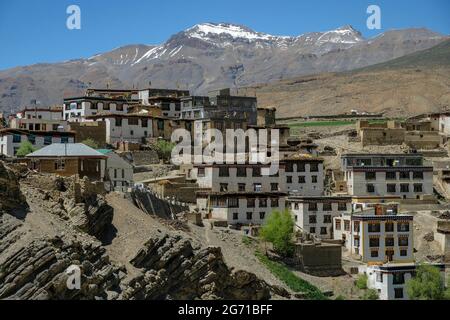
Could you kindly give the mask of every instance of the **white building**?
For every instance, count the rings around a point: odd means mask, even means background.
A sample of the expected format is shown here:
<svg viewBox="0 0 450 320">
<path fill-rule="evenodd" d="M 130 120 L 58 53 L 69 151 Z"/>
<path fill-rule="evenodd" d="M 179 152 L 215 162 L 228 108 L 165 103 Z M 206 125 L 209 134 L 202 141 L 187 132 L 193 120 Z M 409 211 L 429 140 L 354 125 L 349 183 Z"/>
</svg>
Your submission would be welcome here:
<svg viewBox="0 0 450 320">
<path fill-rule="evenodd" d="M 128 109 L 133 102 L 123 99 L 113 99 L 102 97 L 77 97 L 64 99 L 64 106 L 63 108 L 64 120 L 69 121 L 82 121 L 86 117 L 104 113 L 123 114 L 128 113 Z"/>
<path fill-rule="evenodd" d="M 133 166 L 127 161 L 112 150 L 102 149 L 97 150 L 97 151 L 107 156 L 106 162 L 105 183 L 105 188 L 109 191 L 113 191 L 128 192 L 128 189 L 133 186 Z"/>
<path fill-rule="evenodd" d="M 253 225 L 257 225 L 262 224 L 267 217 L 272 211 L 276 210 L 280 211 L 285 209 L 285 204 L 287 193 L 285 192 L 284 167 L 280 166 L 279 174 L 272 176 L 261 176 L 261 169 L 270 166 L 258 164 L 237 164 L 233 165 L 221 164 L 213 164 L 209 165 L 196 165 L 191 171 L 191 178 L 196 179 L 200 188 L 207 189 L 197 193 L 197 205 L 200 210 L 211 218 L 217 220 L 226 221 L 230 224 Z"/>
<path fill-rule="evenodd" d="M 143 139 L 153 136 L 153 116 L 142 114 L 136 115 L 138 114 L 105 114 L 103 115 L 99 115 L 87 116 L 85 121 L 104 121 L 106 125 L 106 143 L 111 144 L 119 142 L 129 142 L 142 143 Z"/>
<path fill-rule="evenodd" d="M 307 197 L 289 196 L 286 204 L 292 213 L 295 223 L 295 230 L 313 235 L 322 239 L 333 239 L 333 218 L 339 216 L 345 212 L 351 212 L 351 197 Z"/>
<path fill-rule="evenodd" d="M 356 196 L 372 196 L 376 197 L 391 196 L 399 196 L 405 199 L 421 199 L 425 196 L 433 195 L 433 167 L 424 165 L 423 155 L 419 154 L 347 154 L 342 156 L 342 169 L 347 186 L 348 194 Z"/>
<path fill-rule="evenodd" d="M 301 196 L 321 196 L 324 192 L 324 167 L 322 158 L 304 154 L 294 154 L 282 160 L 285 164 L 285 172 L 287 192 Z"/>
<path fill-rule="evenodd" d="M 397 214 L 397 204 L 363 204 L 355 207 L 352 213 L 347 213 L 334 218 L 334 239 L 343 241 L 348 254 L 366 263 L 410 263 L 414 262 L 413 243 L 413 216 L 408 214 Z"/>
<path fill-rule="evenodd" d="M 0 130 L 0 154 L 10 157 L 14 157 L 23 141 L 28 141 L 37 149 L 56 143 L 74 143 L 75 139 L 73 132 L 40 131 L 35 131 L 15 129 L 8 128 Z"/>
<path fill-rule="evenodd" d="M 378 292 L 380 300 L 409 300 L 406 288 L 406 282 L 415 276 L 417 267 L 416 263 L 398 263 L 396 264 L 374 265 L 367 267 L 368 285 L 369 288 L 374 289 Z M 432 266 L 439 268 L 442 279 L 442 284 L 445 284 L 445 265 L 441 264 L 437 264 Z"/>
<path fill-rule="evenodd" d="M 63 120 L 63 115 L 62 108 L 47 108 L 38 107 L 34 108 L 26 108 L 18 112 L 14 115 L 10 116 L 9 127 L 15 129 L 24 129 L 34 131 L 67 131 L 68 127 L 67 122 Z"/>
</svg>

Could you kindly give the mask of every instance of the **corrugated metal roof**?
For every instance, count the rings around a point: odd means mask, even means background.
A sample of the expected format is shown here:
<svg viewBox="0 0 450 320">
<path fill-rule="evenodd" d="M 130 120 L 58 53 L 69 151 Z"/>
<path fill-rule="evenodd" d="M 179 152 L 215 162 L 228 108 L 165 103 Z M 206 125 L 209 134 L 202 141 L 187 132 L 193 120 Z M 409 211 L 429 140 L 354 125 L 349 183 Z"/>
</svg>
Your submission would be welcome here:
<svg viewBox="0 0 450 320">
<path fill-rule="evenodd" d="M 59 157 L 66 156 L 71 157 L 82 156 L 101 157 L 105 157 L 103 154 L 84 144 L 80 143 L 66 143 L 68 144 L 60 143 L 55 143 L 50 145 L 49 145 L 38 150 L 26 156 L 29 157 Z"/>
</svg>

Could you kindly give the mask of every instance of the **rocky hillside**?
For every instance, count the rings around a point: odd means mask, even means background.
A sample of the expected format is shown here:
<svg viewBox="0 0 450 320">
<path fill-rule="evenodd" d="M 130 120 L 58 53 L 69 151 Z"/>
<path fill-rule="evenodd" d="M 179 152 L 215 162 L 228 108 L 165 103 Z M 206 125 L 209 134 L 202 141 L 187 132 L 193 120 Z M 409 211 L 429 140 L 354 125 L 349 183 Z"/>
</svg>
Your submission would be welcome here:
<svg viewBox="0 0 450 320">
<path fill-rule="evenodd" d="M 304 75 L 349 70 L 367 66 L 386 61 L 420 50 L 429 48 L 443 41 L 446 37 L 426 29 L 411 29 L 388 31 L 373 39 L 364 39 L 359 32 L 349 25 L 325 32 L 314 32 L 292 37 L 284 36 L 275 36 L 255 31 L 243 26 L 221 23 L 202 23 L 172 36 L 163 44 L 154 46 L 140 45 L 129 45 L 85 59 L 75 60 L 52 64 L 39 64 L 0 71 L 0 110 L 9 111 L 28 104 L 33 99 L 37 99 L 42 105 L 61 103 L 64 96 L 79 95 L 89 86 L 119 88 L 147 87 L 150 81 L 153 87 L 172 87 L 187 88 L 198 94 L 206 93 L 209 89 L 244 86 L 257 83 L 262 83 Z"/>
<path fill-rule="evenodd" d="M 256 94 L 260 106 L 277 106 L 277 117 L 289 117 L 313 115 L 322 115 L 343 113 L 355 110 L 370 112 L 384 112 L 389 116 L 402 117 L 425 112 L 439 111 L 450 105 L 450 41 L 447 40 L 434 47 L 383 63 L 348 72 L 334 73 L 328 73 L 294 78 L 240 89 L 240 94 Z"/>
<path fill-rule="evenodd" d="M 220 248 L 211 246 L 207 247 L 195 240 L 184 231 L 178 230 L 153 217 L 146 215 L 126 199 L 119 199 L 113 195 L 103 196 L 95 186 L 86 181 L 72 178 L 59 178 L 29 173 L 21 167 L 8 167 L 0 162 L 0 299 L 241 299 L 269 299 L 281 294 L 289 296 L 286 290 L 270 285 L 248 271 L 231 269 L 226 264 Z M 81 267 L 81 290 L 69 290 L 66 284 L 68 276 L 65 271 L 73 264 Z"/>
</svg>

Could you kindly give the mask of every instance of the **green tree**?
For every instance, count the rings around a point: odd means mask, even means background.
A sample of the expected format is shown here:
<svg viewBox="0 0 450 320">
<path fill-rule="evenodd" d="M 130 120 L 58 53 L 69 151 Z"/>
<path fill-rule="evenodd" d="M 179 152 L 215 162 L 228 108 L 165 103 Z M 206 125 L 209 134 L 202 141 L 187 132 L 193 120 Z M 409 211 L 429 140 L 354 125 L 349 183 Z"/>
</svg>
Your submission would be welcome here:
<svg viewBox="0 0 450 320">
<path fill-rule="evenodd" d="M 91 138 L 88 138 L 81 142 L 84 144 L 94 149 L 99 149 L 99 145 L 98 144 L 95 140 Z"/>
<path fill-rule="evenodd" d="M 362 274 L 357 278 L 356 283 L 355 282 L 357 288 L 363 290 L 363 289 L 367 289 L 368 276 L 366 274 Z"/>
<path fill-rule="evenodd" d="M 293 241 L 292 241 L 294 230 L 294 222 L 289 210 L 284 210 L 283 212 L 275 211 L 272 212 L 263 226 L 260 232 L 261 238 L 266 241 L 272 243 L 274 250 L 278 253 L 284 256 L 288 256 L 292 255 L 294 248 Z"/>
<path fill-rule="evenodd" d="M 378 300 L 379 298 L 378 292 L 374 289 L 367 289 L 362 298 L 364 300 Z"/>
<path fill-rule="evenodd" d="M 416 275 L 406 282 L 406 288 L 408 295 L 409 299 L 414 300 L 440 300 L 446 298 L 447 293 L 445 290 L 440 273 L 440 270 L 436 267 L 429 265 L 419 265 L 417 269 Z"/>
<path fill-rule="evenodd" d="M 170 160 L 172 151 L 175 146 L 175 144 L 171 142 L 161 139 L 162 140 L 158 140 L 155 145 L 156 146 L 156 150 L 160 159 L 163 159 L 164 161 L 168 161 Z"/>
<path fill-rule="evenodd" d="M 18 150 L 17 151 L 16 155 L 19 157 L 23 157 L 37 150 L 32 144 L 32 143 L 27 140 L 23 141 L 22 141 Z"/>
</svg>

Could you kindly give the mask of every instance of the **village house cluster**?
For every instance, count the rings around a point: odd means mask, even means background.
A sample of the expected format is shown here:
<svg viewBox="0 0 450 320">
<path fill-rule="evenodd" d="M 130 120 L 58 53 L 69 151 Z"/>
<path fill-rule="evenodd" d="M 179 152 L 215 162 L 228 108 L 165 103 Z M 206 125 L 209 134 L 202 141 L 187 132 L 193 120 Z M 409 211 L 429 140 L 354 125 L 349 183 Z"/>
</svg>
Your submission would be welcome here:
<svg viewBox="0 0 450 320">
<path fill-rule="evenodd" d="M 255 235 L 273 211 L 290 210 L 299 239 L 298 250 L 305 270 L 321 270 L 334 267 L 341 268 L 341 253 L 361 263 L 369 279 L 369 287 L 376 289 L 382 299 L 407 299 L 405 280 L 414 275 L 416 265 L 414 257 L 413 215 L 399 211 L 401 204 L 432 203 L 435 199 L 433 192 L 433 168 L 420 153 L 375 154 L 371 153 L 348 153 L 340 155 L 341 169 L 329 172 L 313 140 L 292 139 L 289 126 L 276 124 L 276 108 L 260 108 L 255 97 L 240 96 L 227 89 L 213 91 L 205 96 L 193 96 L 185 90 L 147 88 L 139 90 L 88 89 L 83 96 L 65 98 L 62 105 L 48 108 L 32 105 L 8 117 L 8 125 L 0 130 L 0 149 L 2 157 L 15 158 L 22 142 L 29 141 L 36 150 L 26 156 L 25 160 L 30 168 L 39 172 L 64 176 L 75 175 L 103 182 L 107 191 L 129 192 L 135 185 L 133 174 L 137 167 L 160 162 L 159 157 L 152 155 L 150 146 L 161 140 L 170 141 L 173 131 L 181 128 L 200 138 L 207 129 L 216 129 L 224 133 L 226 129 L 253 129 L 257 132 L 263 129 L 278 129 L 279 169 L 274 175 L 262 175 L 261 171 L 271 165 L 246 161 L 242 163 L 197 163 L 180 165 L 179 174 L 139 181 L 163 199 L 172 199 L 183 203 L 191 208 L 196 220 L 209 219 L 216 225 L 242 230 L 246 235 Z M 364 145 L 379 144 L 406 144 L 415 149 L 433 148 L 445 142 L 450 134 L 450 114 L 444 113 L 411 118 L 401 125 L 393 120 L 383 124 L 358 121 L 356 139 Z M 450 181 L 450 172 L 443 167 L 440 174 L 442 182 Z M 94 149 L 82 143 L 87 139 L 94 141 L 99 148 Z M 448 243 L 448 234 L 441 232 L 443 243 Z M 252 153 L 245 141 L 238 141 L 246 146 L 246 151 Z"/>
</svg>

